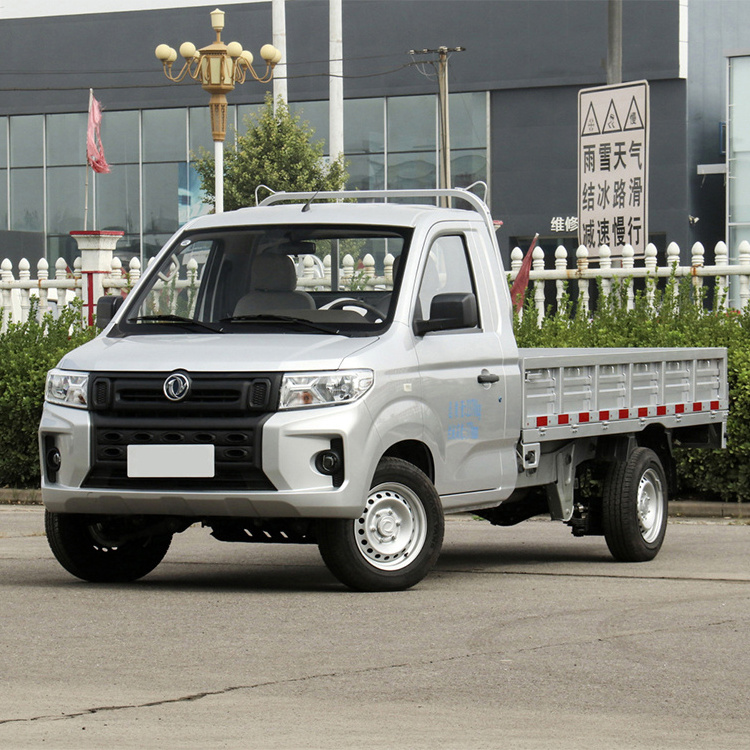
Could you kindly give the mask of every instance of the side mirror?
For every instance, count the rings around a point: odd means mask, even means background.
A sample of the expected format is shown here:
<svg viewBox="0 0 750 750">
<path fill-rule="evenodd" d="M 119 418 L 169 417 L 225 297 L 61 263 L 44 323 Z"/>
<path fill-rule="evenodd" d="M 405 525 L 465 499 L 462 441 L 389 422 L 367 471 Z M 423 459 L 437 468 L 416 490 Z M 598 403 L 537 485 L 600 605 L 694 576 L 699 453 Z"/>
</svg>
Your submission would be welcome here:
<svg viewBox="0 0 750 750">
<path fill-rule="evenodd" d="M 478 309 L 475 295 L 470 293 L 443 293 L 435 296 L 432 301 L 430 311 L 430 318 L 426 320 L 417 320 L 414 324 L 415 333 L 420 336 L 433 331 L 451 330 L 476 327 L 478 323 Z"/>
<path fill-rule="evenodd" d="M 124 297 L 119 296 L 107 296 L 101 297 L 97 300 L 96 319 L 96 327 L 103 330 L 111 321 L 124 302 Z"/>
</svg>

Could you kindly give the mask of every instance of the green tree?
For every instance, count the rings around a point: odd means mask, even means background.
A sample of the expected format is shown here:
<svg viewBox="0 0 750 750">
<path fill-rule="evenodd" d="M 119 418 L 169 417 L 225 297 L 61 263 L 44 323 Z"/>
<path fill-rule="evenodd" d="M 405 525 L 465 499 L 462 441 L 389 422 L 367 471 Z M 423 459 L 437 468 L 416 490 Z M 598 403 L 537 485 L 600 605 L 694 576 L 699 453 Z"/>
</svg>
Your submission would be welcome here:
<svg viewBox="0 0 750 750">
<path fill-rule="evenodd" d="M 260 185 L 266 185 L 275 191 L 322 191 L 342 189 L 347 179 L 343 156 L 329 163 L 324 162 L 322 141 L 313 142 L 314 129 L 298 115 L 292 116 L 286 103 L 280 97 L 274 110 L 272 96 L 268 94 L 261 112 L 245 117 L 246 133 L 237 136 L 235 145 L 227 145 L 224 157 L 224 208 L 228 210 L 255 205 L 255 190 Z M 202 148 L 200 158 L 193 163 L 200 177 L 205 201 L 215 205 L 214 157 Z M 267 196 L 261 193 L 260 200 Z"/>
</svg>

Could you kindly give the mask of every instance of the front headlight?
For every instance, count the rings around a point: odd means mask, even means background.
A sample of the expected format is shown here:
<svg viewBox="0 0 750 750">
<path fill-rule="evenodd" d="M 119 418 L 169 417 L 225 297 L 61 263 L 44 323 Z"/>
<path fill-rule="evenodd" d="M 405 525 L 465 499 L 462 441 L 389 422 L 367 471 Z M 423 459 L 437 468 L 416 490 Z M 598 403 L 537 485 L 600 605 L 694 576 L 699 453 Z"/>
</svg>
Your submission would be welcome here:
<svg viewBox="0 0 750 750">
<path fill-rule="evenodd" d="M 281 387 L 279 409 L 283 410 L 295 408 L 350 403 L 362 397 L 373 385 L 374 377 L 372 370 L 344 370 L 340 371 L 284 374 Z"/>
<path fill-rule="evenodd" d="M 88 373 L 75 372 L 53 369 L 47 373 L 45 392 L 45 400 L 51 403 L 83 409 L 87 409 Z"/>
</svg>

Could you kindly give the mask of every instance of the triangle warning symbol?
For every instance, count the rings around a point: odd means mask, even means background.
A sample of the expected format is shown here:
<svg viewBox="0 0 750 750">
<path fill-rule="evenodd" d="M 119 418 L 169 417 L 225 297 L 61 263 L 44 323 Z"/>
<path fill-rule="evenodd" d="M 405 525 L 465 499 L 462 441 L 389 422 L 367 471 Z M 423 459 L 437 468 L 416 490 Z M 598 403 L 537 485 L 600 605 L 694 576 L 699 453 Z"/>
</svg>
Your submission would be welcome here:
<svg viewBox="0 0 750 750">
<path fill-rule="evenodd" d="M 645 128 L 636 100 L 634 95 L 631 102 L 625 122 L 624 131 L 632 130 L 641 130 Z"/>
<path fill-rule="evenodd" d="M 622 131 L 622 126 L 613 100 L 611 100 L 606 114 L 602 131 L 604 133 L 613 133 Z"/>
<path fill-rule="evenodd" d="M 581 133 L 582 136 L 591 135 L 599 135 L 601 131 L 594 109 L 593 103 L 590 103 L 585 120 L 584 121 Z"/>
</svg>

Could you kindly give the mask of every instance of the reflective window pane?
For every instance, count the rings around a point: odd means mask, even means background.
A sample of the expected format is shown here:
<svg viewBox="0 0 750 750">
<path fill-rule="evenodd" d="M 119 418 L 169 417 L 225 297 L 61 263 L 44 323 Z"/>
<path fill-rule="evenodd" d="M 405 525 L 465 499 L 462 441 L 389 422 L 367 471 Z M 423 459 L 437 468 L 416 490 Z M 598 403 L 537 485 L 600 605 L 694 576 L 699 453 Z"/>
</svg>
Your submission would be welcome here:
<svg viewBox="0 0 750 750">
<path fill-rule="evenodd" d="M 8 227 L 7 194 L 7 184 L 8 172 L 4 169 L 0 169 L 0 231 L 6 230 Z"/>
<path fill-rule="evenodd" d="M 0 117 L 0 169 L 4 169 L 8 167 L 7 160 L 7 126 L 8 118 L 4 117 Z"/>
<path fill-rule="evenodd" d="M 384 152 L 384 101 L 381 97 L 376 99 L 346 100 L 344 104 L 345 154 L 380 153 Z"/>
<path fill-rule="evenodd" d="M 118 163 L 137 163 L 139 159 L 139 137 L 140 119 L 138 111 L 104 111 L 102 117 L 101 136 L 106 158 L 110 165 Z"/>
<path fill-rule="evenodd" d="M 28 231 L 43 231 L 44 227 L 43 218 L 43 171 L 40 167 L 35 169 L 11 169 L 10 189 L 11 193 L 11 209 L 10 226 L 11 230 Z"/>
<path fill-rule="evenodd" d="M 451 181 L 454 186 L 467 187 L 477 181 L 487 181 L 487 153 L 484 149 L 468 150 L 454 150 L 451 151 Z"/>
<path fill-rule="evenodd" d="M 410 96 L 408 97 L 392 97 L 387 99 L 387 118 L 388 152 L 434 151 L 436 147 L 437 129 L 437 96 Z"/>
<path fill-rule="evenodd" d="M 347 170 L 349 177 L 345 188 L 352 190 L 384 189 L 384 156 L 380 154 L 361 155 L 347 156 Z"/>
<path fill-rule="evenodd" d="M 70 114 L 47 115 L 46 130 L 47 151 L 46 156 L 48 166 L 69 165 L 86 165 L 87 114 L 81 113 L 73 113 Z"/>
<path fill-rule="evenodd" d="M 137 165 L 126 165 L 120 164 L 112 167 L 112 172 L 96 176 L 97 229 L 123 231 L 130 234 L 137 234 L 140 228 L 139 221 L 139 170 Z"/>
<path fill-rule="evenodd" d="M 10 146 L 11 166 L 19 167 L 42 166 L 43 162 L 43 115 L 33 115 L 31 116 L 14 116 L 9 118 L 10 132 Z"/>
<path fill-rule="evenodd" d="M 61 167 L 47 168 L 47 230 L 50 235 L 55 234 L 65 235 L 72 231 L 84 229 L 84 214 L 86 167 Z M 89 184 L 89 195 L 88 229 L 93 229 L 93 186 Z"/>
<path fill-rule="evenodd" d="M 450 94 L 449 99 L 451 149 L 479 148 L 487 146 L 486 95 L 483 91 L 471 93 Z"/>
<path fill-rule="evenodd" d="M 434 189 L 437 185 L 437 169 L 435 152 L 427 153 L 388 154 L 388 189 L 404 189 L 408 188 L 415 189 Z"/>
<path fill-rule="evenodd" d="M 178 163 L 151 165 L 147 164 L 143 166 L 143 233 L 158 235 L 163 234 L 170 235 L 176 231 L 180 225 L 179 218 L 179 200 L 178 191 L 180 166 Z"/>
<path fill-rule="evenodd" d="M 208 107 L 194 107 L 189 109 L 189 147 L 192 159 L 193 156 L 199 158 L 201 155 L 200 148 L 204 149 L 213 155 L 213 147 L 212 132 L 210 120 L 210 111 Z"/>
<path fill-rule="evenodd" d="M 329 116 L 328 101 L 309 101 L 311 102 L 289 103 L 290 112 L 293 117 L 299 115 L 300 119 L 300 124 L 306 122 L 314 132 L 311 138 L 312 143 L 323 141 L 323 145 L 324 153 L 328 154 Z"/>
<path fill-rule="evenodd" d="M 144 110 L 142 114 L 143 158 L 144 162 L 187 161 L 186 108 L 176 109 Z"/>
</svg>

